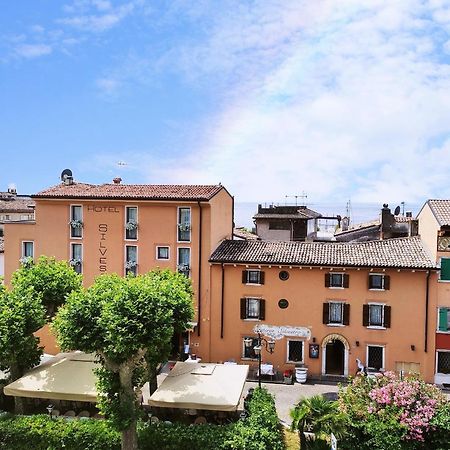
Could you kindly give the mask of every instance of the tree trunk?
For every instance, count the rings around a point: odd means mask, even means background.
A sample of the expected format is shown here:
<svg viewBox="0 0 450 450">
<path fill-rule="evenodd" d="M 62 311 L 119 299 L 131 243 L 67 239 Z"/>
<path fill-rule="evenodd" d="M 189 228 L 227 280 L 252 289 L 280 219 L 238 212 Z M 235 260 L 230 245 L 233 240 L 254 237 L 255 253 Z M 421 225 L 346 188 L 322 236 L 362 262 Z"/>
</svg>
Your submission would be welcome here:
<svg viewBox="0 0 450 450">
<path fill-rule="evenodd" d="M 119 371 L 120 380 L 122 391 L 120 395 L 120 400 L 121 404 L 131 406 L 134 410 L 137 406 L 136 397 L 133 387 L 132 381 L 133 365 L 121 364 Z M 122 431 L 121 442 L 122 446 L 122 450 L 138 450 L 137 441 L 137 423 L 136 419 L 133 419 L 128 427 Z"/>
<path fill-rule="evenodd" d="M 25 413 L 25 409 L 24 398 L 20 397 L 14 397 L 14 401 L 15 405 L 14 410 L 15 414 L 19 414 L 22 415 Z M 20 368 L 17 363 L 12 363 L 10 366 L 11 381 L 14 381 L 18 379 L 23 375 L 23 371 Z"/>
<path fill-rule="evenodd" d="M 150 365 L 149 366 L 149 387 L 150 395 L 151 395 L 156 391 L 158 387 L 157 382 L 157 370 L 156 366 Z"/>
</svg>

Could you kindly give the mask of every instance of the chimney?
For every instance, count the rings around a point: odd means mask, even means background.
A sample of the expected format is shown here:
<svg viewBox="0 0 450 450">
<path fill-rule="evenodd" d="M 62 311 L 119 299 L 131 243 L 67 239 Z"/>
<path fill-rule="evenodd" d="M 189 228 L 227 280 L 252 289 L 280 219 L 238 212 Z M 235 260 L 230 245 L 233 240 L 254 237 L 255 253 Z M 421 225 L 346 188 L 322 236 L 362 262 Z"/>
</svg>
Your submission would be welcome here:
<svg viewBox="0 0 450 450">
<path fill-rule="evenodd" d="M 384 234 L 387 233 L 391 231 L 394 225 L 395 221 L 394 217 L 391 212 L 390 207 L 389 209 L 388 204 L 383 204 L 383 207 L 381 211 L 381 226 L 382 238 L 387 238 L 391 236 L 389 235 L 390 234 L 386 235 Z"/>
<path fill-rule="evenodd" d="M 408 218 L 412 218 L 412 211 L 407 211 L 406 214 L 407 219 Z"/>
<path fill-rule="evenodd" d="M 15 196 L 17 195 L 17 192 L 15 187 L 8 187 L 8 191 L 7 192 L 12 195 Z"/>
<path fill-rule="evenodd" d="M 120 177 L 116 177 L 113 179 L 113 183 L 117 185 L 119 185 L 121 183 L 122 179 Z"/>
<path fill-rule="evenodd" d="M 349 228 L 349 224 L 350 220 L 349 217 L 343 217 L 341 222 L 342 224 L 342 231 L 347 231 Z"/>
</svg>

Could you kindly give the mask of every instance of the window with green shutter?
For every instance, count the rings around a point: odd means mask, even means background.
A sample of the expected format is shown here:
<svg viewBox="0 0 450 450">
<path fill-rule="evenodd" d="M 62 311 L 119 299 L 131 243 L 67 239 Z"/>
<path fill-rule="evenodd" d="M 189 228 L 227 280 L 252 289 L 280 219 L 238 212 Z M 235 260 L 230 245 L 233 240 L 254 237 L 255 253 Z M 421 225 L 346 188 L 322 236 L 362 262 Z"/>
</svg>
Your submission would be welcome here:
<svg viewBox="0 0 450 450">
<path fill-rule="evenodd" d="M 438 331 L 443 331 L 445 332 L 450 331 L 450 308 L 440 308 L 438 317 L 439 321 L 438 326 Z"/>
<path fill-rule="evenodd" d="M 441 269 L 440 280 L 449 281 L 450 281 L 450 258 L 441 258 Z"/>
</svg>

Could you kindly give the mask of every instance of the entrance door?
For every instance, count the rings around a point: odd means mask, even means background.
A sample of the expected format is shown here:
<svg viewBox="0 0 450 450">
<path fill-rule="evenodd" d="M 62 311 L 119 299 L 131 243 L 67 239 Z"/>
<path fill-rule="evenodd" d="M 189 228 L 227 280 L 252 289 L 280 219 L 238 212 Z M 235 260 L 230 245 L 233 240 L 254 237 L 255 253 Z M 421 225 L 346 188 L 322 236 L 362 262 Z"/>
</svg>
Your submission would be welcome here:
<svg viewBox="0 0 450 450">
<path fill-rule="evenodd" d="M 339 339 L 335 339 L 327 343 L 326 348 L 326 358 L 325 373 L 331 375 L 344 375 L 344 366 L 345 348 L 343 343 Z"/>
</svg>

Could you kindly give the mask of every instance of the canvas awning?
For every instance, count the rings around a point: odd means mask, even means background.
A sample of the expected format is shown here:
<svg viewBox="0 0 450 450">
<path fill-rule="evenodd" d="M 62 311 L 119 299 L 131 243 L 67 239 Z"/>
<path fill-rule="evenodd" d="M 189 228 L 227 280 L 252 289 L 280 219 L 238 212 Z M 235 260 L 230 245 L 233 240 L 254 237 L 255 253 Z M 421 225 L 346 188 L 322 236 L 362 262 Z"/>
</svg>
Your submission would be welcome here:
<svg viewBox="0 0 450 450">
<path fill-rule="evenodd" d="M 4 393 L 11 396 L 26 397 L 47 399 L 92 402 L 97 402 L 97 393 L 95 387 L 96 378 L 93 372 L 94 368 L 99 367 L 94 361 L 94 356 L 82 353 L 71 353 L 69 354 L 61 354 L 49 361 L 37 367 L 19 379 L 4 387 Z"/>
<path fill-rule="evenodd" d="M 229 365 L 206 363 L 197 363 L 197 364 L 177 362 L 160 386 L 151 396 L 147 403 L 151 406 L 190 409 L 195 409 L 225 411 L 236 411 L 240 401 L 249 369 L 249 365 Z"/>
</svg>

